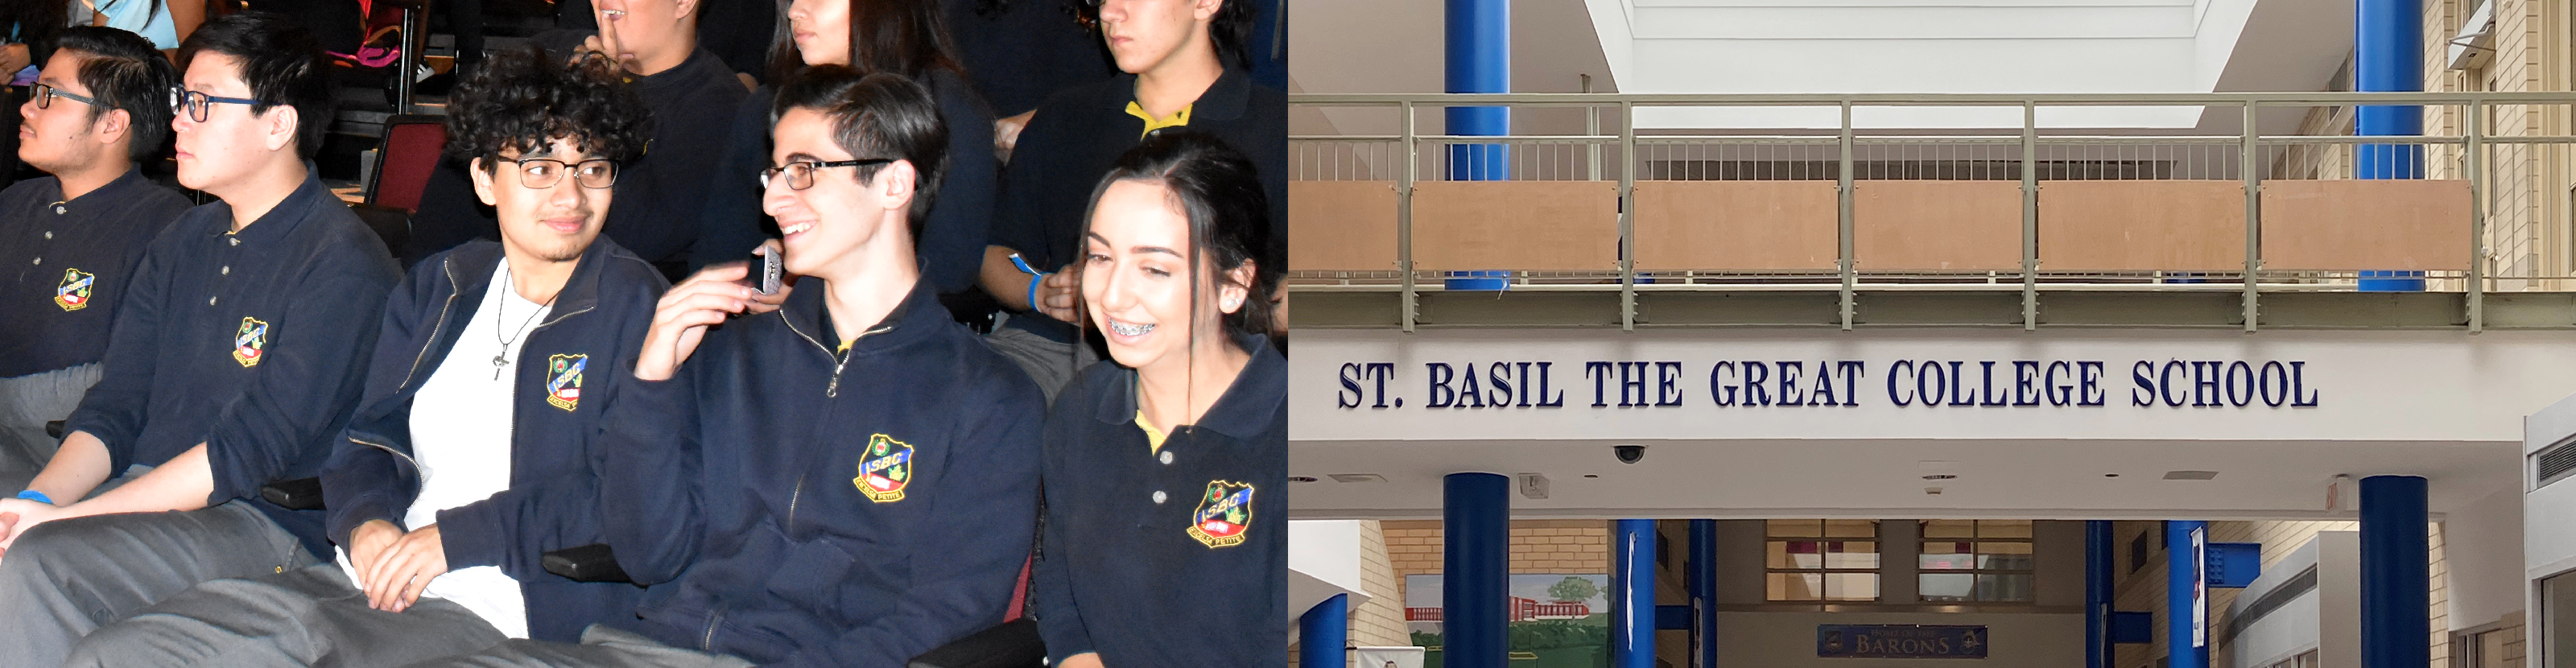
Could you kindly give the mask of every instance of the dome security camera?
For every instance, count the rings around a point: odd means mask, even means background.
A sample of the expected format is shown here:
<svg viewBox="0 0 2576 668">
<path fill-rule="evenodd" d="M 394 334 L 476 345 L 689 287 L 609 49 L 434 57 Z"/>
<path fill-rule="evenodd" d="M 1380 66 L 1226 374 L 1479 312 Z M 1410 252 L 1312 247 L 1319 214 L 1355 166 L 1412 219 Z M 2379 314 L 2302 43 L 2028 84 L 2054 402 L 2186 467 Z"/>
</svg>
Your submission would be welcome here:
<svg viewBox="0 0 2576 668">
<path fill-rule="evenodd" d="M 1614 455 L 1618 461 L 1624 464 L 1636 464 L 1644 458 L 1646 448 L 1642 445 L 1615 445 L 1614 450 Z"/>
</svg>

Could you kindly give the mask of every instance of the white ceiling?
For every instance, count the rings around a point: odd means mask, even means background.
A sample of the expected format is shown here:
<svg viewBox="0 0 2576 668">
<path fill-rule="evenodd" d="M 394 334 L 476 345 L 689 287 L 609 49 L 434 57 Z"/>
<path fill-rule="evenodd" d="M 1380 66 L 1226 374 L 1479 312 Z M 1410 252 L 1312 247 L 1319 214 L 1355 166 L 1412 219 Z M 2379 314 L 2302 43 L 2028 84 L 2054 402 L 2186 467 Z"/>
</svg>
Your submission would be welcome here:
<svg viewBox="0 0 2576 668">
<path fill-rule="evenodd" d="M 1709 440 L 1701 441 L 1620 441 L 1649 445 L 1645 460 L 1632 466 L 1615 461 L 1611 441 L 1403 442 L 1297 442 L 1290 455 L 1291 475 L 1320 477 L 1319 483 L 1291 483 L 1292 515 L 1298 518 L 1430 519 L 1441 516 L 1442 477 L 1470 460 L 1500 474 L 1541 473 L 1550 479 L 1549 499 L 1512 498 L 1515 517 L 1638 518 L 1848 518 L 1993 517 L 2052 519 L 2272 519 L 2353 517 L 2326 509 L 2327 490 L 2334 475 L 2408 474 L 2428 477 L 2431 510 L 2440 513 L 2517 486 L 2521 449 L 2517 442 L 2189 441 L 1914 441 Z M 2217 471 L 2212 481 L 2169 481 L 2161 477 L 2174 469 Z M 1384 483 L 1339 483 L 1327 475 L 1370 472 L 1387 478 Z M 1953 480 L 1925 481 L 1922 475 L 1957 474 Z"/>
<path fill-rule="evenodd" d="M 2351 49 L 2351 0 L 1513 0 L 1513 79 L 1516 92 L 1575 92 L 1581 74 L 1593 74 L 1596 90 L 1665 93 L 1993 93 L 2307 91 L 2327 90 Z M 1292 88 L 1306 92 L 1439 92 L 1442 88 L 1442 3 L 1438 0 L 1299 0 L 1292 30 Z M 2046 113 L 2042 124 L 2073 129 L 2234 132 L 2239 122 L 2233 109 L 2095 107 Z M 1709 129 L 1831 127 L 1831 110 L 1737 110 L 1672 108 L 1640 113 L 1641 127 Z M 1915 109 L 1860 113 L 1865 126 L 1893 128 L 1960 128 L 2018 126 L 2019 110 Z M 1299 110 L 1292 118 L 1292 134 L 1388 134 L 1398 125 L 1391 110 Z M 1583 130 L 1578 110 L 1517 109 L 1515 134 L 1572 134 Z M 2285 132 L 2298 121 L 2298 109 L 2266 117 L 2266 130 Z M 1424 133 L 1440 132 L 1438 113 L 1425 113 L 1418 123 Z"/>
</svg>

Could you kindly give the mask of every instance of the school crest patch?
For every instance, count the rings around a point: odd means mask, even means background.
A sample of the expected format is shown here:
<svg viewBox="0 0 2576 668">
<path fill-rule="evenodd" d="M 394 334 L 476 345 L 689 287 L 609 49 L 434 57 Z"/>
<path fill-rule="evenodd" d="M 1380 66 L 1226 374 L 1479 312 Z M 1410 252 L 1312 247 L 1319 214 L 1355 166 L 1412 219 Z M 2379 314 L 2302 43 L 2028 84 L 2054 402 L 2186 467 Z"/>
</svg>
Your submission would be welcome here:
<svg viewBox="0 0 2576 668">
<path fill-rule="evenodd" d="M 547 403 L 567 411 L 575 411 L 581 396 L 582 375 L 586 364 L 586 354 L 556 354 L 548 357 Z"/>
<path fill-rule="evenodd" d="M 1251 504 L 1255 489 L 1252 484 L 1213 480 L 1207 486 L 1201 502 L 1193 513 L 1193 524 L 1186 530 L 1190 536 L 1210 548 L 1230 547 L 1244 543 L 1252 512 Z"/>
<path fill-rule="evenodd" d="M 93 274 L 74 269 L 67 269 L 63 279 L 57 290 L 57 294 L 53 301 L 64 311 L 76 311 L 86 307 L 92 295 L 95 278 Z"/>
<path fill-rule="evenodd" d="M 233 358 L 244 367 L 256 367 L 260 362 L 264 354 L 264 349 L 269 330 L 268 323 L 246 316 L 235 336 L 235 346 L 232 353 Z"/>
<path fill-rule="evenodd" d="M 855 486 L 871 500 L 878 503 L 901 501 L 913 473 L 911 464 L 914 448 L 885 434 L 876 434 L 871 437 L 858 467 L 859 477 L 852 479 Z"/>
</svg>

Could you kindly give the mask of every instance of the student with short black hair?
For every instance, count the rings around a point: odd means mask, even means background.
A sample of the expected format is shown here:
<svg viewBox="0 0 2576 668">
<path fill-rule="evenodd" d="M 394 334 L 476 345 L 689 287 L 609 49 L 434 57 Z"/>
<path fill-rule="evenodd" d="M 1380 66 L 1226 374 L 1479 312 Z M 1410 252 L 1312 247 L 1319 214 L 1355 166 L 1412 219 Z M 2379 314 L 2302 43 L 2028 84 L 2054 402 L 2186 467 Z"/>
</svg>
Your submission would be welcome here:
<svg viewBox="0 0 2576 668">
<path fill-rule="evenodd" d="M 1060 395 L 1046 424 L 1043 474 L 1047 513 L 1033 596 L 1051 665 L 1069 668 L 1108 666 L 1240 666 L 1249 658 L 1286 655 L 1286 553 L 1287 381 L 1284 357 L 1269 344 L 1270 298 L 1283 271 L 1261 257 L 1270 240 L 1269 207 L 1254 168 L 1240 153 L 1203 132 L 1161 132 L 1125 154 L 1093 192 L 1080 273 L 1085 316 L 1105 337 L 1111 360 L 1088 368 Z"/>
<path fill-rule="evenodd" d="M 139 165 L 155 154 L 169 133 L 168 91 L 177 81 L 176 69 L 143 38 L 121 30 L 85 26 L 64 29 L 27 101 L 18 107 L 24 137 L 16 147 L 17 158 L 51 175 L 16 183 L 0 193 L 0 267 L 12 267 L 0 277 L 0 348 L 0 493 L 22 488 L 50 460 L 61 440 L 46 434 L 44 423 L 66 419 L 98 378 L 117 307 L 149 241 L 190 205 L 181 195 L 142 176 Z"/>
<path fill-rule="evenodd" d="M 971 316 L 990 312 L 986 301 L 971 299 L 991 220 L 998 168 L 991 151 L 993 117 L 957 57 L 938 0 L 796 0 L 783 6 L 771 55 L 772 79 L 784 79 L 811 65 L 842 65 L 863 73 L 899 74 L 930 90 L 946 128 L 946 165 L 940 174 L 938 205 L 914 220 L 922 226 L 917 257 L 925 279 L 945 302 L 960 304 L 951 312 Z M 733 119 L 732 135 L 700 214 L 701 236 L 693 262 L 700 266 L 738 260 L 776 232 L 775 223 L 759 209 L 762 194 L 755 177 L 768 163 L 768 141 L 773 88 L 765 86 L 743 102 Z"/>
<path fill-rule="evenodd" d="M 1284 93 L 1254 83 L 1238 64 L 1250 38 L 1254 8 L 1244 0 L 1100 0 L 1099 21 L 1117 66 L 1126 74 L 1093 85 L 1061 91 L 1041 106 L 1020 138 L 1002 178 L 1001 194 L 978 281 L 1011 314 L 986 339 L 1030 373 L 1051 397 L 1096 355 L 1082 340 L 1078 282 L 1080 237 L 1091 191 L 1119 157 L 1156 129 L 1183 126 L 1209 133 L 1250 157 L 1270 202 L 1273 247 L 1257 251 L 1269 265 L 1285 264 L 1286 104 Z"/>
<path fill-rule="evenodd" d="M 578 583 L 543 571 L 544 552 L 603 541 L 592 448 L 605 407 L 638 349 L 665 282 L 651 265 L 600 236 L 619 164 L 642 154 L 652 126 L 643 103 L 604 57 L 567 64 L 556 56 L 534 50 L 495 55 L 458 87 L 450 102 L 448 154 L 471 165 L 479 195 L 500 214 L 501 242 L 475 241 L 427 259 L 388 301 L 361 405 L 322 475 L 333 540 L 343 546 L 337 562 L 192 588 L 87 635 L 72 651 L 71 666 L 280 665 L 393 666 L 480 649 L 511 637 L 571 641 L 591 623 L 631 616 L 641 590 L 624 583 Z"/>
<path fill-rule="evenodd" d="M 763 172 L 766 210 L 781 222 L 784 269 L 803 278 L 776 310 L 759 311 L 740 264 L 711 266 L 665 295 L 631 374 L 610 401 L 599 466 L 608 542 L 622 570 L 648 589 L 636 616 L 591 627 L 578 645 L 516 640 L 433 665 L 657 666 L 900 666 L 926 651 L 1002 622 L 1033 539 L 1040 397 L 1022 373 L 947 316 L 913 260 L 914 236 L 937 191 L 947 133 L 930 92 L 900 76 L 824 65 L 781 87 L 775 110 L 773 167 Z"/>
<path fill-rule="evenodd" d="M 179 182 L 221 200 L 190 209 L 150 243 L 118 308 L 99 381 L 70 417 L 60 450 L 29 486 L 36 498 L 1 499 L 0 626 L 11 629 L 10 656 L 42 665 L 58 662 L 72 640 L 109 621 L 205 581 L 301 568 L 330 553 L 321 512 L 287 510 L 259 498 L 266 483 L 316 476 L 355 406 L 386 294 L 399 275 L 381 241 L 319 179 L 305 158 L 317 148 L 333 107 L 328 61 L 312 37 L 277 15 L 249 11 L 209 22 L 181 48 L 182 87 L 173 92 Z M 83 500 L 111 478 L 122 478 L 121 486 Z"/>
</svg>

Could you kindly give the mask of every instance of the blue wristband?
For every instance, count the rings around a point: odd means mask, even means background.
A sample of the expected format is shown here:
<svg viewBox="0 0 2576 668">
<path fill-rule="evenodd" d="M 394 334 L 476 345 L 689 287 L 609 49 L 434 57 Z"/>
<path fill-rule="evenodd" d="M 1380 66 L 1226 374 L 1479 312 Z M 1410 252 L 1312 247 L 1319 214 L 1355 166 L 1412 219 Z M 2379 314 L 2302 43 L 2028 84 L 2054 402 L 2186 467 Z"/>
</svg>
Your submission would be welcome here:
<svg viewBox="0 0 2576 668">
<path fill-rule="evenodd" d="M 15 498 L 34 501 L 50 505 L 55 505 L 53 501 L 45 494 L 39 491 L 31 489 L 27 489 L 17 494 Z"/>
<path fill-rule="evenodd" d="M 1049 273 L 1034 273 L 1032 281 L 1027 292 L 1026 298 L 1030 305 L 1030 310 L 1039 310 L 1039 305 L 1036 301 L 1036 295 L 1039 288 Z"/>
</svg>

